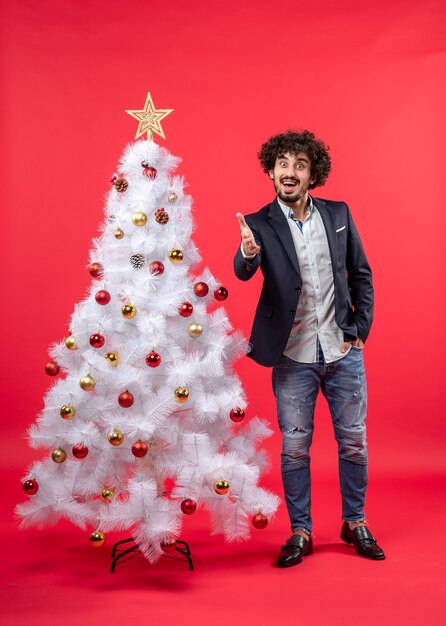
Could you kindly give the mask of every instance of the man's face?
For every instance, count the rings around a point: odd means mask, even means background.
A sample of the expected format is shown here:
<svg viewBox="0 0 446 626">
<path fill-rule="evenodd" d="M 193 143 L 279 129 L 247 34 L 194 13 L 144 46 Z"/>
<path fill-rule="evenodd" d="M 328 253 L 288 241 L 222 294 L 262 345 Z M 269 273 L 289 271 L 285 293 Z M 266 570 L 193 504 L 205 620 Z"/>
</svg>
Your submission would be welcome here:
<svg viewBox="0 0 446 626">
<path fill-rule="evenodd" d="M 269 175 L 274 182 L 274 186 L 277 194 L 281 201 L 288 204 L 292 204 L 302 199 L 308 193 L 309 185 L 313 183 L 315 179 L 311 175 L 311 161 L 307 154 L 303 152 L 295 154 L 287 152 L 278 156 L 274 165 L 274 169 L 269 171 Z"/>
</svg>

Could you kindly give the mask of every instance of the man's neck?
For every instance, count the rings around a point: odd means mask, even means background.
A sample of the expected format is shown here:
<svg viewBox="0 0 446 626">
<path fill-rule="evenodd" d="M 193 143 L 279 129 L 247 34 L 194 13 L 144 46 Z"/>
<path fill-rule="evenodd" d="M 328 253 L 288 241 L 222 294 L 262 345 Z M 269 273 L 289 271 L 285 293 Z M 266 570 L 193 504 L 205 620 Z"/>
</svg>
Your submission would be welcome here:
<svg viewBox="0 0 446 626">
<path fill-rule="evenodd" d="M 299 220 L 302 222 L 304 221 L 306 216 L 307 210 L 310 200 L 308 192 L 301 198 L 293 203 L 289 203 L 285 202 L 280 198 L 280 202 L 293 210 L 294 219 Z"/>
</svg>

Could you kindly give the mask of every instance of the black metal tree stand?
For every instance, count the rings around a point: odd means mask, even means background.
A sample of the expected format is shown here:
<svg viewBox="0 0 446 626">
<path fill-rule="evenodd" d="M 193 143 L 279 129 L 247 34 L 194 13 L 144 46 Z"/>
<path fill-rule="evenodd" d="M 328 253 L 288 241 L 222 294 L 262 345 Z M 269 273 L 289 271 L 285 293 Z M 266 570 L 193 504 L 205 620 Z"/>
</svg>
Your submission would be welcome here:
<svg viewBox="0 0 446 626">
<path fill-rule="evenodd" d="M 140 544 L 138 544 L 134 538 L 129 538 L 117 542 L 113 547 L 111 555 L 112 561 L 112 565 L 109 573 L 114 573 L 118 563 L 123 563 L 142 553 L 139 548 Z M 181 561 L 188 562 L 190 571 L 194 569 L 189 546 L 186 542 L 177 539 L 176 544 L 175 551 L 183 556 L 179 557 L 168 554 L 162 554 L 163 557 Z M 122 548 L 121 546 L 130 542 L 134 542 L 135 544 L 128 548 Z"/>
</svg>

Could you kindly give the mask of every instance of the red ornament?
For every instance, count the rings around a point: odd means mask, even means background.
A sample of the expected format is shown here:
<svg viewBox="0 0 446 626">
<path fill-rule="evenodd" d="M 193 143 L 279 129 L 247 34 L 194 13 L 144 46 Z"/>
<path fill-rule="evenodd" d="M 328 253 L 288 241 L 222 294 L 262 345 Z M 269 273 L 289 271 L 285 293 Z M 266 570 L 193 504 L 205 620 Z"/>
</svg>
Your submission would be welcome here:
<svg viewBox="0 0 446 626">
<path fill-rule="evenodd" d="M 208 285 L 204 282 L 199 282 L 194 285 L 194 292 L 197 297 L 205 297 L 208 293 L 209 289 Z"/>
<path fill-rule="evenodd" d="M 105 342 L 105 339 L 102 334 L 96 333 L 92 335 L 91 334 L 89 342 L 91 346 L 95 348 L 99 348 L 103 346 Z"/>
<path fill-rule="evenodd" d="M 225 300 L 228 296 L 228 291 L 225 287 L 221 286 L 216 290 L 214 292 L 214 298 L 219 301 L 221 301 Z"/>
<path fill-rule="evenodd" d="M 26 494 L 28 495 L 32 495 L 36 494 L 39 488 L 38 482 L 34 479 L 28 479 L 30 480 L 26 480 L 23 484 L 23 488 Z"/>
<path fill-rule="evenodd" d="M 46 364 L 45 369 L 46 373 L 50 376 L 54 376 L 58 375 L 60 371 L 60 366 L 56 363 L 57 362 L 51 361 Z"/>
<path fill-rule="evenodd" d="M 103 268 L 102 264 L 95 262 L 96 263 L 92 263 L 89 267 L 89 272 L 92 277 L 97 278 L 101 277 L 103 274 Z"/>
<path fill-rule="evenodd" d="M 148 446 L 145 442 L 141 441 L 136 441 L 132 446 L 131 450 L 134 456 L 140 458 L 144 457 L 147 454 L 148 450 Z"/>
<path fill-rule="evenodd" d="M 174 539 L 172 542 L 168 541 L 169 542 L 162 542 L 160 545 L 161 549 L 166 553 L 170 553 L 176 550 L 177 544 L 177 543 Z"/>
<path fill-rule="evenodd" d="M 252 519 L 252 523 L 255 528 L 258 529 L 264 529 L 268 524 L 268 518 L 264 515 L 260 513 L 257 513 Z"/>
<path fill-rule="evenodd" d="M 157 174 L 157 170 L 155 168 L 148 166 L 149 167 L 144 167 L 143 174 L 149 178 L 150 179 L 154 180 Z"/>
<path fill-rule="evenodd" d="M 191 303 L 187 302 L 183 302 L 180 306 L 179 308 L 179 312 L 181 316 L 186 317 L 190 317 L 192 314 L 193 310 L 193 306 Z"/>
<path fill-rule="evenodd" d="M 153 351 L 147 355 L 146 358 L 146 362 L 148 366 L 153 368 L 158 367 L 161 362 L 161 358 L 159 354 Z"/>
<path fill-rule="evenodd" d="M 109 303 L 111 298 L 110 294 L 108 291 L 104 290 L 99 290 L 95 295 L 96 302 L 101 305 L 105 305 Z"/>
<path fill-rule="evenodd" d="M 193 514 L 196 510 L 197 506 L 196 502 L 190 499 L 186 499 L 181 502 L 181 509 L 184 514 L 189 515 Z"/>
<path fill-rule="evenodd" d="M 118 178 L 116 174 L 115 174 L 110 178 L 110 182 L 113 183 L 118 179 L 116 178 Z"/>
<path fill-rule="evenodd" d="M 149 266 L 149 270 L 151 274 L 156 275 L 162 275 L 164 271 L 164 264 L 161 262 L 157 261 L 153 261 Z"/>
<path fill-rule="evenodd" d="M 240 422 L 244 419 L 245 415 L 245 411 L 239 407 L 230 410 L 230 419 L 234 422 Z"/>
<path fill-rule="evenodd" d="M 75 458 L 80 459 L 81 459 L 85 458 L 88 454 L 88 447 L 87 447 L 82 444 L 75 444 L 72 449 L 72 453 Z"/>
<path fill-rule="evenodd" d="M 121 393 L 118 398 L 118 401 L 121 407 L 126 408 L 128 408 L 132 406 L 134 402 L 134 397 L 127 389 L 126 391 Z"/>
</svg>

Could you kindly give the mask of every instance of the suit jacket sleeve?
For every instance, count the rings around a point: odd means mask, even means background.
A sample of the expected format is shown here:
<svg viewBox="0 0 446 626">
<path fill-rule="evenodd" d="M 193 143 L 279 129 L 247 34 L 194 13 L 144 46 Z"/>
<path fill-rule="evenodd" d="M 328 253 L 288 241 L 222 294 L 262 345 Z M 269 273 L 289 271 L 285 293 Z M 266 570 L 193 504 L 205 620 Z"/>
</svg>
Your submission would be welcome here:
<svg viewBox="0 0 446 626">
<path fill-rule="evenodd" d="M 260 234 L 257 228 L 253 224 L 248 215 L 245 219 L 253 234 L 256 242 L 260 247 L 260 251 L 253 259 L 245 259 L 242 254 L 239 246 L 236 254 L 234 258 L 234 271 L 236 275 L 240 280 L 247 281 L 254 275 L 261 263 L 262 257 L 262 242 Z"/>
<path fill-rule="evenodd" d="M 350 289 L 354 311 L 354 318 L 358 331 L 358 336 L 365 342 L 367 338 L 373 321 L 374 299 L 374 291 L 372 281 L 372 273 L 367 259 L 357 230 L 350 212 L 347 206 L 349 225 L 349 231 L 347 253 L 347 264 L 348 284 Z"/>
</svg>

